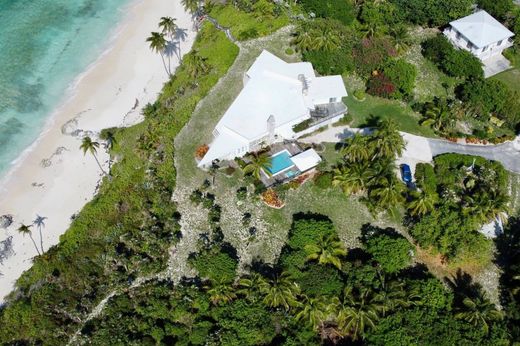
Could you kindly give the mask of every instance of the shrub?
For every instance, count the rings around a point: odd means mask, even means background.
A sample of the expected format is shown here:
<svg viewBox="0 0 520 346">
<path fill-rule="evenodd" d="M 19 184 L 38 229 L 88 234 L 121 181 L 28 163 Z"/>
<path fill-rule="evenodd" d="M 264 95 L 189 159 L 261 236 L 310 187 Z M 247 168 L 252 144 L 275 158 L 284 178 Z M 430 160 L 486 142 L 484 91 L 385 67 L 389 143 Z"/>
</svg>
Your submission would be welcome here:
<svg viewBox="0 0 520 346">
<path fill-rule="evenodd" d="M 297 124 L 292 127 L 293 131 L 297 133 L 303 131 L 307 129 L 311 126 L 312 122 L 312 120 L 313 119 L 309 118 Z"/>
<path fill-rule="evenodd" d="M 380 97 L 384 97 L 388 98 L 392 96 L 396 90 L 395 86 L 389 78 L 383 73 L 375 73 L 370 78 L 367 83 L 367 92 L 372 95 Z"/>
<path fill-rule="evenodd" d="M 450 76 L 454 77 L 475 78 L 483 78 L 483 73 L 481 61 L 468 51 L 456 49 L 447 39 L 444 35 L 440 34 L 422 43 L 422 51 L 424 56 L 431 61 L 441 70 Z"/>
<path fill-rule="evenodd" d="M 231 282 L 235 279 L 237 265 L 237 261 L 234 254 L 230 254 L 228 250 L 233 250 L 229 245 L 222 246 L 214 245 L 209 250 L 203 251 L 190 259 L 190 262 L 199 273 L 200 277 L 209 279 L 215 282 Z"/>
<path fill-rule="evenodd" d="M 306 11 L 314 13 L 318 17 L 334 19 L 338 20 L 344 24 L 348 25 L 352 23 L 356 15 L 354 7 L 350 1 L 340 0 L 302 0 L 301 3 L 303 7 Z"/>
<path fill-rule="evenodd" d="M 417 186 L 423 191 L 428 193 L 432 193 L 436 192 L 437 188 L 437 181 L 433 166 L 427 163 L 417 163 L 415 173 L 415 178 Z"/>
<path fill-rule="evenodd" d="M 509 11 L 513 10 L 513 2 L 510 0 L 477 0 L 477 5 L 478 3 L 479 8 L 483 9 L 489 13 L 493 16 L 499 19 L 505 19 Z"/>
<path fill-rule="evenodd" d="M 209 146 L 207 144 L 203 144 L 196 149 L 195 156 L 199 160 L 203 158 L 209 150 Z"/>
<path fill-rule="evenodd" d="M 474 0 L 391 0 L 400 10 L 396 12 L 402 12 L 407 20 L 413 23 L 423 25 L 437 26 L 444 25 L 455 19 L 465 16 L 471 13 L 471 8 Z"/>
<path fill-rule="evenodd" d="M 365 99 L 366 97 L 365 91 L 361 89 L 360 89 L 353 91 L 353 95 L 357 100 L 361 101 Z"/>
<path fill-rule="evenodd" d="M 258 31 L 256 27 L 250 27 L 239 32 L 237 39 L 241 41 L 255 38 L 259 36 L 259 35 Z"/>
<path fill-rule="evenodd" d="M 414 89 L 415 85 L 415 81 L 417 73 L 415 66 L 401 59 L 397 60 L 392 60 L 383 67 L 383 72 L 388 79 L 392 82 L 396 89 L 394 93 L 390 96 L 397 98 L 402 98 L 406 96 L 410 96 Z"/>
<path fill-rule="evenodd" d="M 237 188 L 236 195 L 238 200 L 242 201 L 246 199 L 247 197 L 248 192 L 246 187 L 242 187 L 238 189 Z"/>
<path fill-rule="evenodd" d="M 411 258 L 410 253 L 413 249 L 413 247 L 406 238 L 398 234 L 395 230 L 391 229 L 382 230 L 376 227 L 365 228 L 366 236 L 364 241 L 366 249 L 387 273 L 393 273 L 397 272 L 404 268 L 408 267 L 411 263 Z"/>
<path fill-rule="evenodd" d="M 283 203 L 274 189 L 267 189 L 266 191 L 262 193 L 262 199 L 267 205 L 275 208 L 279 208 L 283 207 Z"/>
<path fill-rule="evenodd" d="M 341 126 L 348 125 L 353 121 L 353 117 L 351 114 L 347 113 L 341 119 L 331 125 L 336 126 Z"/>
<path fill-rule="evenodd" d="M 385 64 L 390 57 L 396 56 L 396 51 L 389 40 L 385 38 L 371 37 L 373 38 L 365 38 L 355 45 L 352 53 L 356 70 L 361 77 L 367 77 L 374 71 Z"/>
<path fill-rule="evenodd" d="M 314 182 L 316 186 L 322 189 L 326 189 L 331 187 L 332 185 L 332 177 L 333 179 L 332 173 L 329 172 L 325 172 L 318 175 L 314 178 Z"/>
<path fill-rule="evenodd" d="M 327 266 L 315 263 L 310 263 L 304 272 L 300 274 L 297 281 L 304 293 L 310 296 L 338 296 L 341 294 L 343 287 L 341 272 L 334 267 L 327 264 Z"/>
<path fill-rule="evenodd" d="M 294 54 L 294 50 L 292 48 L 288 48 L 285 50 L 285 54 L 288 55 L 292 55 Z"/>
</svg>

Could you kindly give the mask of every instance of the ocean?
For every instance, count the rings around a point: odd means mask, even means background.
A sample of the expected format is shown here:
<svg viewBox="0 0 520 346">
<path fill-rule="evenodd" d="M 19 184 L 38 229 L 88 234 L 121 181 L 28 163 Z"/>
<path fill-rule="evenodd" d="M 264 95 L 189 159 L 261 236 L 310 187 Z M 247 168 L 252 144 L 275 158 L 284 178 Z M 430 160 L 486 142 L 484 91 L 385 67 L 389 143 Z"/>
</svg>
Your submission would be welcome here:
<svg viewBox="0 0 520 346">
<path fill-rule="evenodd" d="M 74 80 L 106 49 L 110 33 L 117 25 L 123 15 L 123 8 L 132 0 L 0 0 L 0 177 L 4 175 L 16 158 L 37 139 L 50 115 L 63 100 Z"/>
</svg>

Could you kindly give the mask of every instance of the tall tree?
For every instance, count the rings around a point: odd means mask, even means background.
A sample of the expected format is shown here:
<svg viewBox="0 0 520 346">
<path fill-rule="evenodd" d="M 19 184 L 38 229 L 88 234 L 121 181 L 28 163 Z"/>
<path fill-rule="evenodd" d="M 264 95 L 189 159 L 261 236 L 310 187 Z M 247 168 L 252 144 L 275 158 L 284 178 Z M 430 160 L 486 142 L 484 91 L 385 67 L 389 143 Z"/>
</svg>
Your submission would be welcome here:
<svg viewBox="0 0 520 346">
<path fill-rule="evenodd" d="M 272 159 L 267 153 L 263 152 L 258 153 L 256 152 L 249 155 L 248 158 L 250 161 L 243 169 L 244 173 L 251 174 L 256 178 L 260 180 L 261 178 L 261 172 L 263 171 L 267 176 L 271 176 L 270 170 L 272 167 Z"/>
<path fill-rule="evenodd" d="M 41 252 L 44 253 L 43 243 L 42 230 L 45 226 L 45 220 L 48 218 L 39 215 L 38 214 L 33 222 L 33 226 L 34 224 L 38 229 L 40 238 L 40 242 Z"/>
<path fill-rule="evenodd" d="M 106 130 L 108 131 L 102 132 L 103 138 L 105 142 L 105 147 L 109 156 L 109 164 L 108 171 L 110 175 L 110 171 L 111 172 L 112 158 L 111 152 L 114 148 L 117 143 L 114 132 L 110 130 Z"/>
<path fill-rule="evenodd" d="M 103 169 L 97 157 L 97 147 L 98 149 L 100 144 L 96 141 L 92 141 L 92 139 L 88 136 L 87 136 L 83 138 L 82 143 L 79 148 L 83 151 L 84 155 L 88 152 L 92 154 L 96 161 L 99 167 L 104 174 L 106 174 L 106 173 Z"/>
<path fill-rule="evenodd" d="M 163 33 L 153 32 L 152 32 L 150 37 L 147 38 L 146 41 L 149 42 L 150 49 L 155 52 L 160 54 L 166 73 L 167 72 L 168 76 L 171 76 L 171 72 L 167 65 L 164 57 L 166 50 L 167 46 L 167 42 L 165 38 Z"/>
<path fill-rule="evenodd" d="M 375 327 L 375 323 L 379 318 L 378 310 L 380 309 L 378 304 L 375 300 L 372 292 L 368 288 L 355 295 L 351 287 L 347 287 L 344 293 L 343 302 L 340 302 L 338 298 L 334 299 L 333 304 L 336 310 L 338 326 L 344 335 L 348 335 L 354 341 L 364 337 L 367 330 Z"/>
<path fill-rule="evenodd" d="M 287 274 L 283 273 L 282 274 L 269 281 L 262 282 L 260 286 L 260 291 L 264 296 L 263 303 L 272 308 L 277 308 L 282 307 L 286 310 L 288 310 L 299 305 L 299 304 L 296 298 L 300 291 L 299 286 L 294 282 L 290 280 Z"/>
<path fill-rule="evenodd" d="M 410 215 L 415 216 L 420 216 L 425 215 L 429 213 L 435 209 L 435 205 L 437 201 L 437 196 L 435 193 L 423 191 L 424 192 L 417 192 L 412 194 L 412 199 L 408 205 L 408 209 L 410 213 Z"/>
<path fill-rule="evenodd" d="M 325 301 L 324 297 L 311 298 L 305 295 L 303 297 L 301 306 L 298 309 L 298 311 L 295 316 L 296 320 L 304 322 L 311 326 L 314 330 L 318 330 L 323 327 L 325 321 L 327 317 L 328 311 L 328 307 Z"/>
<path fill-rule="evenodd" d="M 178 27 L 176 23 L 176 18 L 168 17 L 161 17 L 159 24 L 159 28 L 161 29 L 163 34 L 167 35 L 171 41 L 174 41 L 177 31 Z"/>
<path fill-rule="evenodd" d="M 373 149 L 370 142 L 370 137 L 366 136 L 357 133 L 350 138 L 345 141 L 346 145 L 342 150 L 342 153 L 348 161 L 353 162 L 359 162 L 368 161 L 371 155 L 372 155 Z"/>
<path fill-rule="evenodd" d="M 33 225 L 29 225 L 21 224 L 19 228 L 16 230 L 24 236 L 27 234 L 28 234 L 33 243 L 34 246 L 39 256 L 40 254 L 41 256 L 40 250 L 39 250 L 35 241 L 33 237 L 32 236 L 32 232 L 30 228 Z"/>
<path fill-rule="evenodd" d="M 399 132 L 396 122 L 391 119 L 385 119 L 379 122 L 377 130 L 375 131 L 376 145 L 378 149 L 378 156 L 386 158 L 394 159 L 396 156 L 400 157 L 405 149 L 405 143 L 403 138 Z"/>
<path fill-rule="evenodd" d="M 352 164 L 347 164 L 335 169 L 334 168 L 334 172 L 332 184 L 341 188 L 345 193 L 350 194 L 357 194 L 362 193 L 366 190 L 367 186 L 367 182 L 371 179 L 371 172 L 367 163 L 350 163 Z"/>
<path fill-rule="evenodd" d="M 322 235 L 319 240 L 316 244 L 308 244 L 304 247 L 307 254 L 307 258 L 310 260 L 317 260 L 319 264 L 331 264 L 337 268 L 341 270 L 341 257 L 346 256 L 347 252 L 339 239 L 334 235 Z"/>
<path fill-rule="evenodd" d="M 210 299 L 213 305 L 223 305 L 237 298 L 237 296 L 233 287 L 229 285 L 226 281 L 222 281 L 214 284 L 211 287 L 208 291 L 209 296 L 210 294 Z"/>
<path fill-rule="evenodd" d="M 503 316 L 502 312 L 498 311 L 495 306 L 495 305 L 488 301 L 487 299 L 480 297 L 473 299 L 466 297 L 463 301 L 463 306 L 455 316 L 456 318 L 464 320 L 472 324 L 477 327 L 481 327 L 483 331 L 487 334 L 489 331 L 489 324 L 495 321 L 501 320 Z"/>
</svg>

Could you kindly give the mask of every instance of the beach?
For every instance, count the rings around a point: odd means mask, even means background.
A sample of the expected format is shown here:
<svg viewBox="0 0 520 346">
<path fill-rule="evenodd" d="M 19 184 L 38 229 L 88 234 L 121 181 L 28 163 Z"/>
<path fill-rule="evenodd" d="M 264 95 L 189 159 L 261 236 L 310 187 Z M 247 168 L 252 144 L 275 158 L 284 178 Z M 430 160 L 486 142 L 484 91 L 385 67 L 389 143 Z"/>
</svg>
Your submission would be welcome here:
<svg viewBox="0 0 520 346">
<path fill-rule="evenodd" d="M 0 215 L 12 215 L 13 223 L 6 229 L 0 228 L 0 242 L 12 237 L 12 252 L 0 266 L 0 302 L 13 289 L 16 279 L 32 265 L 32 259 L 37 253 L 31 238 L 16 232 L 21 223 L 30 225 L 38 214 L 47 218 L 42 230 L 44 250 L 58 243 L 60 235 L 64 233 L 70 225 L 72 216 L 80 211 L 85 204 L 94 196 L 101 177 L 101 171 L 91 154 L 84 155 L 80 148 L 83 136 L 90 135 L 94 141 L 103 128 L 129 126 L 140 121 L 142 107 L 155 100 L 168 78 L 160 56 L 150 50 L 146 39 L 152 31 L 159 31 L 158 24 L 160 17 L 169 16 L 176 18 L 178 27 L 186 30 L 187 37 L 180 41 L 181 52 L 186 54 L 190 50 L 196 34 L 192 29 L 191 15 L 185 12 L 179 0 L 136 0 L 127 6 L 124 16 L 112 33 L 107 33 L 109 40 L 106 51 L 73 82 L 60 105 L 50 116 L 41 135 L 18 159 L 0 183 Z M 106 171 L 108 168 L 108 156 L 102 144 L 97 151 L 98 158 Z M 37 228 L 32 226 L 32 234 L 37 246 L 41 246 Z M 179 64 L 176 56 L 171 58 L 172 70 Z"/>
</svg>

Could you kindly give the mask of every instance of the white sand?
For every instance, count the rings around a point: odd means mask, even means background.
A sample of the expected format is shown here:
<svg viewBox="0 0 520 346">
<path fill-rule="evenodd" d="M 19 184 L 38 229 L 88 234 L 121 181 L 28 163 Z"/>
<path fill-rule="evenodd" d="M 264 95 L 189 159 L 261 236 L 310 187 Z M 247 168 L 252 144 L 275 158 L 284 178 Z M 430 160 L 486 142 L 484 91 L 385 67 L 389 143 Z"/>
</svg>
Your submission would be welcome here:
<svg viewBox="0 0 520 346">
<path fill-rule="evenodd" d="M 59 242 L 59 238 L 69 227 L 72 215 L 78 212 L 94 195 L 100 176 L 100 169 L 91 155 L 84 156 L 80 149 L 82 135 L 74 136 L 69 134 L 75 129 L 94 132 L 91 136 L 95 139 L 99 130 L 114 126 L 127 126 L 140 120 L 140 110 L 142 106 L 155 100 L 167 78 L 160 56 L 150 51 L 146 39 L 152 31 L 159 31 L 157 25 L 161 16 L 176 17 L 178 26 L 186 30 L 188 36 L 181 46 L 182 54 L 190 50 L 196 33 L 192 31 L 191 16 L 183 10 L 179 0 L 137 0 L 125 10 L 125 17 L 114 32 L 107 51 L 81 76 L 75 82 L 60 108 L 53 114 L 41 136 L 24 155 L 0 184 L 0 215 L 13 214 L 14 222 L 8 230 L 0 229 L 0 241 L 12 236 L 15 254 L 0 264 L 0 301 L 11 291 L 17 278 L 31 266 L 33 257 L 37 254 L 33 244 L 28 236 L 23 237 L 16 230 L 21 223 L 31 224 L 37 214 L 47 217 L 46 225 L 43 231 L 43 242 L 45 250 Z M 98 151 L 99 159 L 107 168 L 108 156 L 101 146 Z M 39 246 L 39 233 L 33 226 L 33 236 Z M 177 57 L 171 59 L 172 69 L 178 65 Z M 63 125 L 68 123 L 66 134 L 62 133 Z M 137 99 L 140 107 L 132 111 Z M 42 160 L 47 160 L 48 167 L 42 166 Z"/>
</svg>

